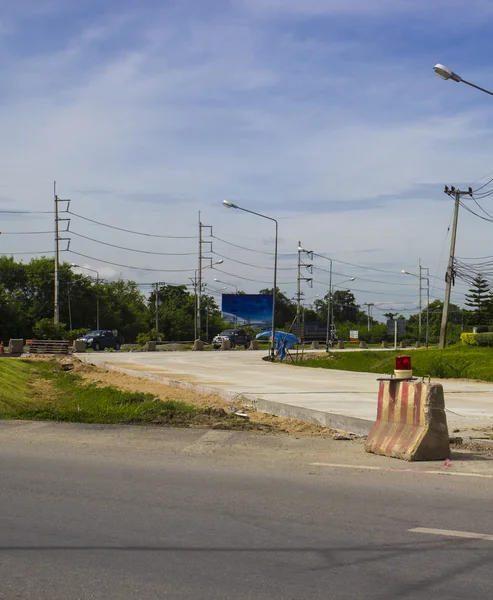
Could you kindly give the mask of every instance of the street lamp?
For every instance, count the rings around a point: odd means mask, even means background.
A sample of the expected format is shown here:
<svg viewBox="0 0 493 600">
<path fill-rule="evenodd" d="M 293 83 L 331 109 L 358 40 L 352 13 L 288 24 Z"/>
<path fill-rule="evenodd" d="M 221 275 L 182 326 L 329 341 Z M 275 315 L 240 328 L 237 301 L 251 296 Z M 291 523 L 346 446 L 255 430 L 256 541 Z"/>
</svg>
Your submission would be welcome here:
<svg viewBox="0 0 493 600">
<path fill-rule="evenodd" d="M 332 293 L 333 288 L 339 286 L 343 283 L 350 281 L 354 281 L 356 279 L 354 277 L 344 280 L 336 284 L 332 285 L 332 259 L 327 259 L 330 261 L 329 280 L 329 288 L 327 312 L 327 319 L 326 342 L 326 351 L 329 352 L 329 343 L 332 338 L 331 325 L 333 326 L 333 312 Z"/>
<path fill-rule="evenodd" d="M 438 77 L 444 80 L 448 80 L 450 79 L 456 82 L 461 82 L 483 92 L 493 96 L 493 92 L 490 91 L 465 80 L 446 66 L 441 64 L 436 64 L 433 68 Z"/>
<path fill-rule="evenodd" d="M 430 291 L 429 272 L 429 268 L 422 267 L 420 263 L 419 268 L 419 275 L 403 270 L 402 269 L 402 273 L 419 278 L 419 287 L 420 285 L 419 294 L 419 336 L 421 339 L 421 314 L 422 310 L 421 295 L 421 288 L 422 290 L 421 282 L 424 278 L 427 282 L 427 302 L 426 325 L 426 332 L 425 343 L 427 348 L 429 344 L 429 313 Z M 422 276 L 422 272 L 423 270 L 427 271 L 427 276 L 425 277 Z"/>
<path fill-rule="evenodd" d="M 97 320 L 96 329 L 99 330 L 100 328 L 100 319 L 99 296 L 99 286 L 100 276 L 98 271 L 94 269 L 88 267 L 82 266 L 72 263 L 70 267 L 83 269 L 89 271 L 96 273 L 96 295 L 97 307 L 96 305 L 97 311 Z"/>
<path fill-rule="evenodd" d="M 450 302 L 451 286 L 453 282 L 453 270 L 458 214 L 461 195 L 468 193 L 472 196 L 472 190 L 470 187 L 468 192 L 452 189 L 450 194 L 446 186 L 445 193 L 455 196 L 455 204 L 450 249 L 449 261 L 446 274 L 446 284 L 440 331 L 439 348 L 444 348 L 446 344 L 448 314 Z M 462 82 L 489 95 L 493 96 L 493 92 L 465 80 L 457 74 L 447 67 L 441 64 L 436 64 L 434 68 L 435 73 L 442 79 L 446 80 L 451 79 L 456 82 Z"/>
<path fill-rule="evenodd" d="M 275 243 L 274 260 L 273 295 L 272 318 L 272 336 L 271 336 L 269 353 L 271 361 L 274 362 L 275 358 L 275 311 L 277 287 L 277 273 L 278 251 L 278 221 L 275 219 L 266 215 L 249 210 L 234 204 L 227 200 L 223 200 L 223 205 L 228 208 L 232 208 L 246 212 L 269 220 L 275 222 Z"/>
<path fill-rule="evenodd" d="M 238 287 L 234 284 L 233 284 L 226 282 L 220 280 L 216 278 L 214 278 L 214 281 L 219 283 L 223 283 L 224 285 L 228 285 L 235 288 L 235 292 L 237 295 L 238 291 Z"/>
</svg>

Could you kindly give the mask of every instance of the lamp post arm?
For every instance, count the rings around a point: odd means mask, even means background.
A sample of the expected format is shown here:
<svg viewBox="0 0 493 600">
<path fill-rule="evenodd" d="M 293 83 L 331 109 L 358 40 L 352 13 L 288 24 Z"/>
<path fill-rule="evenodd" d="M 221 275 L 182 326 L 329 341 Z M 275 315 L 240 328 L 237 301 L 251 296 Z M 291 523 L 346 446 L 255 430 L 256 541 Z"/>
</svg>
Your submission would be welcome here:
<svg viewBox="0 0 493 600">
<path fill-rule="evenodd" d="M 487 94 L 493 96 L 493 92 L 467 81 L 461 78 L 461 81 L 466 84 Z"/>
</svg>

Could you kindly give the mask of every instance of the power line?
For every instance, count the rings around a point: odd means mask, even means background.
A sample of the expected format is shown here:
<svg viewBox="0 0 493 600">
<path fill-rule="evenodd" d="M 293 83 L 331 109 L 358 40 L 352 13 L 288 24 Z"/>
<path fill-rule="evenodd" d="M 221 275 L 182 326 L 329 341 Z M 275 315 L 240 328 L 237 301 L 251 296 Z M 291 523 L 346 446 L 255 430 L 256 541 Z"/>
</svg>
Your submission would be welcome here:
<svg viewBox="0 0 493 600">
<path fill-rule="evenodd" d="M 89 259 L 94 261 L 112 265 L 133 270 L 143 271 L 158 272 L 194 272 L 194 269 L 155 269 L 143 267 L 138 267 L 116 263 L 98 258 L 93 257 L 80 253 L 76 252 L 72 250 L 67 250 L 72 254 Z"/>
<path fill-rule="evenodd" d="M 0 209 L 0 213 L 3 214 L 16 214 L 23 215 L 42 214 L 53 214 L 54 211 L 36 211 L 22 210 L 18 210 Z"/>
<path fill-rule="evenodd" d="M 228 260 L 229 261 L 251 267 L 256 268 L 268 270 L 272 270 L 273 267 L 256 265 L 251 263 L 244 262 L 234 259 L 229 256 L 223 255 L 215 251 L 211 251 L 211 253 L 221 257 Z M 278 267 L 278 270 L 292 270 L 290 271 L 296 270 L 296 267 Z"/>
<path fill-rule="evenodd" d="M 177 236 L 167 235 L 153 234 L 145 232 L 141 232 L 118 227 L 94 220 L 69 210 L 65 212 L 67 212 L 72 215 L 76 217 L 95 224 L 112 229 L 124 232 L 147 237 L 159 238 L 166 239 L 197 239 L 197 236 Z"/>
<path fill-rule="evenodd" d="M 214 270 L 227 275 L 231 277 L 244 280 L 249 281 L 256 283 L 268 284 L 272 284 L 272 281 L 267 281 L 257 280 L 249 278 L 223 271 L 224 270 L 218 269 L 215 265 Z M 282 282 L 277 282 L 282 285 L 287 285 L 294 284 L 297 282 L 295 281 L 286 281 Z"/>
<path fill-rule="evenodd" d="M 70 234 L 87 240 L 107 246 L 132 252 L 154 255 L 167 256 L 195 256 L 197 253 L 176 253 L 156 252 L 148 251 L 137 249 L 125 247 L 113 244 L 89 237 L 70 230 Z"/>
<path fill-rule="evenodd" d="M 2 236 L 7 235 L 35 235 L 48 234 L 53 235 L 55 231 L 34 231 L 20 232 L 2 231 L 1 234 Z"/>
</svg>

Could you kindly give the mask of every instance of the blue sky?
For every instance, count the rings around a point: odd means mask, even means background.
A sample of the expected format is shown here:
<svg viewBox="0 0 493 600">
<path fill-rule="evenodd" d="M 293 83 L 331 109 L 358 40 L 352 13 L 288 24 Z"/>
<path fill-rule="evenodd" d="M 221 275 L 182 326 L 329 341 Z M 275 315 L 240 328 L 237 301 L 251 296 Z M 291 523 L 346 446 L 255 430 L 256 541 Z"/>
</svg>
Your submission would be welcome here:
<svg viewBox="0 0 493 600">
<path fill-rule="evenodd" d="M 493 68 L 490 60 L 493 5 L 486 1 L 371 0 L 292 0 L 170 1 L 157 9 L 151 2 L 4 2 L 0 17 L 0 121 L 3 143 L 0 147 L 0 209 L 47 211 L 52 209 L 52 182 L 56 178 L 60 196 L 71 198 L 73 212 L 123 228 L 184 238 L 149 238 L 103 228 L 73 217 L 72 231 L 101 241 L 149 252 L 175 253 L 181 256 L 160 256 L 115 249 L 74 235 L 71 249 L 92 259 L 66 254 L 64 259 L 99 269 L 104 277 L 130 277 L 140 282 L 159 281 L 188 282 L 196 267 L 197 229 L 198 210 L 216 237 L 252 249 L 247 251 L 214 239 L 212 250 L 225 258 L 221 273 L 207 272 L 207 281 L 220 278 L 253 293 L 271 281 L 272 226 L 270 222 L 221 207 L 223 198 L 280 220 L 280 286 L 290 297 L 295 293 L 297 240 L 317 253 L 380 271 L 334 263 L 335 281 L 356 277 L 351 284 L 359 301 L 412 310 L 417 301 L 416 282 L 398 273 L 403 269 L 416 270 L 419 257 L 433 276 L 432 297 L 441 297 L 448 250 L 452 203 L 443 193 L 444 184 L 473 185 L 493 170 L 493 100 L 461 83 L 439 81 L 431 69 L 436 62 L 446 63 L 466 79 L 493 88 Z M 9 232 L 50 230 L 50 214 L 24 216 L 4 215 L 0 248 L 7 253 L 48 251 L 54 246 L 50 235 L 14 235 Z M 457 253 L 460 257 L 489 255 L 491 225 L 461 213 Z M 327 272 L 318 270 L 313 290 L 304 287 L 306 299 L 326 292 Z M 103 261 L 161 271 L 145 271 L 107 264 Z M 457 285 L 454 300 L 462 300 L 464 286 Z M 326 270 L 328 264 L 320 258 L 315 267 Z"/>
</svg>

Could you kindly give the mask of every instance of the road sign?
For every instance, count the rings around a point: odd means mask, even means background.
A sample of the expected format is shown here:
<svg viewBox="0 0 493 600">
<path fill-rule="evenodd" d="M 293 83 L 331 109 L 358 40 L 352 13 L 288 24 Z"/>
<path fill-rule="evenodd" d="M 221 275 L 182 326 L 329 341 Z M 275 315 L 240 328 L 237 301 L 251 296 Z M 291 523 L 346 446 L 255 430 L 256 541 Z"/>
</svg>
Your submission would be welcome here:
<svg viewBox="0 0 493 600">
<path fill-rule="evenodd" d="M 388 319 L 387 322 L 387 334 L 390 336 L 394 335 L 395 329 L 395 323 L 397 323 L 397 330 L 398 334 L 403 335 L 405 335 L 406 331 L 406 323 L 405 319 L 397 319 L 397 321 L 393 319 Z"/>
</svg>

